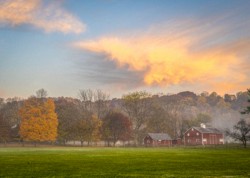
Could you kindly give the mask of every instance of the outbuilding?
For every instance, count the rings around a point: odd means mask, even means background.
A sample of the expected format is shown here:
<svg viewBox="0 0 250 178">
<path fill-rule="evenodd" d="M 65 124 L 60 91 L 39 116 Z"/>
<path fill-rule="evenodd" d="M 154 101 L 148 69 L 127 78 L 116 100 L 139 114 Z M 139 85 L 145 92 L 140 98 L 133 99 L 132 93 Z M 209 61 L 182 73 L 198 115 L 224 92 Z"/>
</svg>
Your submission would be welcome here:
<svg viewBox="0 0 250 178">
<path fill-rule="evenodd" d="M 184 135 L 184 144 L 187 145 L 213 145 L 224 144 L 224 137 L 223 133 L 219 130 L 215 128 L 210 127 L 206 127 L 205 124 L 201 124 L 201 127 L 193 127 L 187 130 Z"/>
<path fill-rule="evenodd" d="M 172 138 L 166 133 L 148 133 L 146 137 L 144 137 L 144 145 L 147 146 L 172 146 Z"/>
</svg>

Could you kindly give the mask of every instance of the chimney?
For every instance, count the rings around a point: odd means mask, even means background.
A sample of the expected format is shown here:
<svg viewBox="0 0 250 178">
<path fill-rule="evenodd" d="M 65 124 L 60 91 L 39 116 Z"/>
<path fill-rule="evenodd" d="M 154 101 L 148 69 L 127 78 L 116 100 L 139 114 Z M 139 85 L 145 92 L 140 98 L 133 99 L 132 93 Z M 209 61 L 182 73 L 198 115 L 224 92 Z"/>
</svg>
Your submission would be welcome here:
<svg viewBox="0 0 250 178">
<path fill-rule="evenodd" d="M 203 123 L 201 123 L 200 126 L 202 128 L 206 128 L 206 125 Z"/>
</svg>

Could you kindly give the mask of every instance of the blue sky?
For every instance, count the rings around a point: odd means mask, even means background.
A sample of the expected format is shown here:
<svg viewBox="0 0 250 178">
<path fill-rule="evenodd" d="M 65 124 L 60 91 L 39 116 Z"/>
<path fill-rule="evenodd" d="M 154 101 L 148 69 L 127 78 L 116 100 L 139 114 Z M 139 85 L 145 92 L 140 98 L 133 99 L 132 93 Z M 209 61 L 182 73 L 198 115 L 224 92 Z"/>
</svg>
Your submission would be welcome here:
<svg viewBox="0 0 250 178">
<path fill-rule="evenodd" d="M 248 77 L 250 73 L 249 57 L 250 45 L 250 2 L 246 0 L 229 1 L 231 0 L 176 1 L 158 0 L 154 1 L 110 0 L 77 1 L 69 0 L 59 1 L 37 0 L 0 0 L 0 96 L 5 98 L 17 96 L 24 98 L 34 94 L 36 90 L 43 88 L 47 90 L 50 96 L 69 96 L 76 97 L 79 89 L 101 89 L 109 93 L 113 97 L 118 97 L 131 91 L 144 90 L 154 93 L 174 93 L 187 90 L 199 93 L 203 91 L 215 91 L 221 94 L 228 93 L 234 93 L 244 90 L 249 87 L 250 81 Z"/>
</svg>

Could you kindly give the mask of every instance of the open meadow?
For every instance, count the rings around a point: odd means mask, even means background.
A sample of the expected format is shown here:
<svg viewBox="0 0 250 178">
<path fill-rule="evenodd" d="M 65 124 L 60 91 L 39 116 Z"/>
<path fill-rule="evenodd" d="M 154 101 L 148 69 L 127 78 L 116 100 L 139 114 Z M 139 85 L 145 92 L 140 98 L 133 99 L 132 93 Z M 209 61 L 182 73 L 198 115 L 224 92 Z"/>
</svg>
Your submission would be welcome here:
<svg viewBox="0 0 250 178">
<path fill-rule="evenodd" d="M 0 177 L 89 177 L 175 177 L 250 177 L 250 149 L 215 148 L 89 148 L 63 147 L 13 148 L 2 148 L 0 150 Z"/>
</svg>

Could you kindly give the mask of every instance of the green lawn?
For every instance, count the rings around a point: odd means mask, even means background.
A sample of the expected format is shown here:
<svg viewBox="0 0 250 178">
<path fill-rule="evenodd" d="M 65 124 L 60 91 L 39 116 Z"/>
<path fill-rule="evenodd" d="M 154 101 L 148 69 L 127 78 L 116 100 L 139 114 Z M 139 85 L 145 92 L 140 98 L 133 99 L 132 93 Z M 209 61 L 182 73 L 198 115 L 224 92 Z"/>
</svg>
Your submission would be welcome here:
<svg viewBox="0 0 250 178">
<path fill-rule="evenodd" d="M 0 177 L 144 177 L 229 177 L 250 177 L 250 149 L 237 149 L 193 148 L 118 148 L 59 148 L 0 148 Z"/>
</svg>

